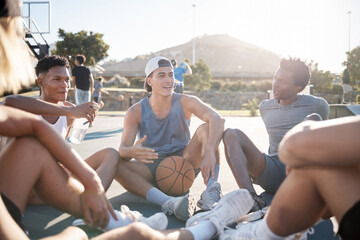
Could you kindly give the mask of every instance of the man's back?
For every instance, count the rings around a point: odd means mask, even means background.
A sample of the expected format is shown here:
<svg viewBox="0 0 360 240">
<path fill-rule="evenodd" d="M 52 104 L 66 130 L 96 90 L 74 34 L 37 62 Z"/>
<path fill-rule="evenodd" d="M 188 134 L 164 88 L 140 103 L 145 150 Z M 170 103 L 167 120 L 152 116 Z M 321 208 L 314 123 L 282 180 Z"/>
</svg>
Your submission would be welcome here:
<svg viewBox="0 0 360 240">
<path fill-rule="evenodd" d="M 90 87 L 90 71 L 87 67 L 83 66 L 76 66 L 72 71 L 72 75 L 75 76 L 76 86 L 76 88 L 86 91 L 88 91 Z"/>
</svg>

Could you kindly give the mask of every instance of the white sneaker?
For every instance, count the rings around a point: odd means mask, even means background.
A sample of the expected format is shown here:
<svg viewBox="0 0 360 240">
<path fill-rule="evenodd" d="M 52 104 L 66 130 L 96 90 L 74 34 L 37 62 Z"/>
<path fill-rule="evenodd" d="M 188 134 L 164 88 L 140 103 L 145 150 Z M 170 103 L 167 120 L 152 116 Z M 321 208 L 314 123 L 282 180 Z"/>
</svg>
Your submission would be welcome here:
<svg viewBox="0 0 360 240">
<path fill-rule="evenodd" d="M 255 231 L 258 225 L 261 221 L 265 221 L 265 219 L 262 219 L 257 221 L 245 223 L 239 223 L 236 227 L 236 229 L 227 229 L 219 236 L 219 240 L 260 240 L 259 236 L 255 236 Z M 314 232 L 313 228 L 310 228 L 306 230 L 305 231 L 294 234 L 284 238 L 284 240 L 307 240 L 308 233 L 309 234 L 313 234 Z"/>
<path fill-rule="evenodd" d="M 195 209 L 194 199 L 188 194 L 187 195 L 178 197 L 174 197 L 167 201 L 162 205 L 162 211 L 166 214 L 170 215 L 174 214 L 177 218 L 183 221 L 185 221 L 190 218 L 193 214 Z"/>
<path fill-rule="evenodd" d="M 200 222 L 206 220 L 210 220 L 216 227 L 218 234 L 222 233 L 225 227 L 229 225 L 238 221 L 244 214 L 248 213 L 253 205 L 254 201 L 248 190 L 244 189 L 240 189 L 225 195 L 212 210 L 205 212 L 199 213 L 190 218 L 186 223 L 186 227 L 194 226 Z"/>
<path fill-rule="evenodd" d="M 289 236 L 284 239 L 286 240 L 307 240 L 308 235 L 311 235 L 315 233 L 314 228 L 310 227 L 312 228 L 308 228 L 308 229 L 303 231 Z"/>
<path fill-rule="evenodd" d="M 204 191 L 201 195 L 201 199 L 197 202 L 197 206 L 202 209 L 200 210 L 206 211 L 211 210 L 219 201 L 222 197 L 221 185 L 217 182 L 214 182 L 210 187 L 205 190 Z"/>
<path fill-rule="evenodd" d="M 121 208 L 121 212 L 125 214 L 127 216 L 134 222 L 142 222 L 152 228 L 159 231 L 164 230 L 166 229 L 168 224 L 168 220 L 165 214 L 161 212 L 155 214 L 147 218 L 143 216 L 140 212 L 136 211 L 131 211 L 126 205 L 122 205 Z"/>
</svg>

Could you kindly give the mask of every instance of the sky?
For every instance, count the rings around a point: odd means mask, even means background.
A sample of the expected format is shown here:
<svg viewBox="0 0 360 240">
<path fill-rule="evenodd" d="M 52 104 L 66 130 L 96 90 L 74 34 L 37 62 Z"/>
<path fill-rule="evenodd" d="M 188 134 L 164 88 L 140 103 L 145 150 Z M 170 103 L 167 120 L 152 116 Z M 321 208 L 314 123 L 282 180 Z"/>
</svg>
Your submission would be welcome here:
<svg viewBox="0 0 360 240">
<path fill-rule="evenodd" d="M 50 19 L 50 34 L 44 34 L 46 41 L 50 44 L 58 40 L 57 32 L 60 27 L 67 32 L 78 32 L 82 30 L 104 34 L 103 38 L 106 43 L 110 45 L 107 60 L 121 60 L 157 51 L 189 42 L 194 37 L 200 37 L 206 34 L 227 34 L 238 39 L 258 46 L 278 54 L 283 57 L 297 57 L 308 62 L 312 60 L 319 64 L 320 69 L 337 73 L 342 72 L 344 68 L 342 64 L 346 59 L 346 52 L 350 49 L 360 46 L 360 0 L 181 0 L 51 0 L 50 17 L 47 14 L 46 5 L 33 4 L 31 8 L 32 15 L 43 32 L 49 29 L 47 18 Z M 26 4 L 22 11 L 27 12 Z"/>
</svg>

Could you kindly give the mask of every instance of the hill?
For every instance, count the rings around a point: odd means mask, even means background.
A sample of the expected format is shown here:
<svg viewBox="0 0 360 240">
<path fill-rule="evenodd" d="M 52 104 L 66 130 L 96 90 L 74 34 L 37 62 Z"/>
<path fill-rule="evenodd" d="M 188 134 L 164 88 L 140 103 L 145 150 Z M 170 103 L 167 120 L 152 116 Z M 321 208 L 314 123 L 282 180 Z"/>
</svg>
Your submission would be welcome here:
<svg viewBox="0 0 360 240">
<path fill-rule="evenodd" d="M 196 60 L 203 59 L 210 69 L 213 77 L 218 78 L 251 77 L 258 78 L 271 76 L 278 65 L 280 56 L 270 51 L 227 35 L 205 35 L 196 39 Z M 192 59 L 192 40 L 184 44 L 161 50 L 157 52 L 147 55 L 138 56 L 132 59 L 127 59 L 120 62 L 107 62 L 101 66 L 106 69 L 104 76 L 110 77 L 116 74 L 127 77 L 144 76 L 144 69 L 146 64 L 149 59 L 155 56 L 164 56 L 170 59 L 175 59 L 179 62 Z"/>
</svg>

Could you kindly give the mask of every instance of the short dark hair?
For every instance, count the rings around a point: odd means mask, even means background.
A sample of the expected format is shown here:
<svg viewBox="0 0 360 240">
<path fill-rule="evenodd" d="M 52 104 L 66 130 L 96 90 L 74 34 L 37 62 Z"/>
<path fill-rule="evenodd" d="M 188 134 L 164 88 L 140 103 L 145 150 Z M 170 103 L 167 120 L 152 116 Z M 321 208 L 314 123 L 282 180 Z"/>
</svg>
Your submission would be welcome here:
<svg viewBox="0 0 360 240">
<path fill-rule="evenodd" d="M 54 56 L 46 56 L 38 61 L 38 62 L 35 68 L 36 74 L 38 78 L 41 73 L 47 73 L 52 67 L 59 66 L 64 66 L 69 69 L 70 68 L 69 61 L 64 57 L 56 55 L 52 55 Z"/>
<path fill-rule="evenodd" d="M 147 78 L 152 78 L 153 74 L 153 71 L 149 76 L 145 78 L 144 87 L 144 89 L 148 92 L 152 92 L 152 88 L 147 82 Z"/>
<path fill-rule="evenodd" d="M 280 68 L 289 72 L 293 73 L 294 79 L 295 79 L 295 83 L 297 86 L 301 86 L 303 90 L 309 83 L 311 74 L 311 71 L 308 65 L 303 61 L 302 61 L 298 58 L 292 58 L 286 59 L 282 58 L 280 62 Z"/>
<path fill-rule="evenodd" d="M 75 59 L 81 64 L 82 64 L 86 61 L 86 57 L 83 55 L 79 54 L 75 56 Z"/>
</svg>

